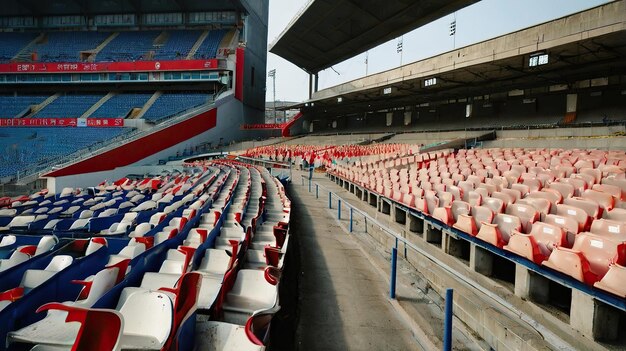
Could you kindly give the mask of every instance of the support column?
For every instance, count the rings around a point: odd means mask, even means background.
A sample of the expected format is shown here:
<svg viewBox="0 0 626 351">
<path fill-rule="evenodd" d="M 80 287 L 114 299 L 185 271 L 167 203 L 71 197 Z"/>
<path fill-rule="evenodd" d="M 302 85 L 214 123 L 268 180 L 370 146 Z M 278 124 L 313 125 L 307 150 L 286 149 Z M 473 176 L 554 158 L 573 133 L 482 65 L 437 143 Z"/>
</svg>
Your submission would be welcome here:
<svg viewBox="0 0 626 351">
<path fill-rule="evenodd" d="M 598 341 L 609 341 L 617 339 L 619 335 L 619 325 L 620 315 L 618 310 L 607 305 L 580 291 L 573 289 L 572 293 L 570 321 L 570 325 L 587 337 L 591 338 Z"/>
<path fill-rule="evenodd" d="M 488 251 L 484 249 L 473 243 L 472 243 L 470 247 L 470 269 L 487 276 L 491 275 L 493 270 L 493 258 L 492 254 Z"/>
<path fill-rule="evenodd" d="M 548 279 L 529 270 L 524 266 L 516 263 L 515 280 L 515 285 L 514 292 L 516 296 L 539 303 L 547 303 L 549 299 L 549 289 L 550 283 Z"/>
</svg>

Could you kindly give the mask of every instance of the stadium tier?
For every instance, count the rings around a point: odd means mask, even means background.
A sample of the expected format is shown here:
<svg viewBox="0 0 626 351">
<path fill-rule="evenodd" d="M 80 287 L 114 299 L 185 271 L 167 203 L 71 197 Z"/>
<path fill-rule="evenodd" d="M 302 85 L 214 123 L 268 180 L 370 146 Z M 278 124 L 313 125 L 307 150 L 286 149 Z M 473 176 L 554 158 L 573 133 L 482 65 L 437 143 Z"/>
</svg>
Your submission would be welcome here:
<svg viewBox="0 0 626 351">
<path fill-rule="evenodd" d="M 14 58 L 18 53 L 38 36 L 38 33 L 0 33 L 0 42 L 2 42 L 2 45 L 0 45 L 0 62 L 7 62 Z"/>
<path fill-rule="evenodd" d="M 209 95 L 201 93 L 167 93 L 161 95 L 146 112 L 143 117 L 145 119 L 151 121 L 157 121 L 182 111 L 205 104 L 209 101 L 210 97 Z"/>
<path fill-rule="evenodd" d="M 133 129 L 125 128 L 92 128 L 86 127 L 79 130 L 72 128 L 29 128 L 6 128 L 0 129 L 0 147 L 2 151 L 0 155 L 0 177 L 10 176 L 42 163 L 51 162 L 82 149 L 90 147 L 119 136 Z"/>
<path fill-rule="evenodd" d="M 111 34 L 104 32 L 86 32 L 68 31 L 66 32 L 50 32 L 46 33 L 44 41 L 33 46 L 31 51 L 36 53 L 35 61 L 48 62 L 76 62 L 81 61 L 80 57 L 80 53 L 84 51 L 93 50 Z"/>
<path fill-rule="evenodd" d="M 0 313 L 19 313 L 21 318 L 0 320 L 0 337 L 7 340 L 10 348 L 43 347 L 61 344 L 88 344 L 103 334 L 112 335 L 112 339 L 99 341 L 96 350 L 113 350 L 113 345 L 121 345 L 125 349 L 140 349 L 149 344 L 151 349 L 194 349 L 194 338 L 182 337 L 196 329 L 195 344 L 219 345 L 218 349 L 261 349 L 269 340 L 270 319 L 280 307 L 278 297 L 280 277 L 289 240 L 290 204 L 282 184 L 265 169 L 228 161 L 191 163 L 184 172 L 166 172 L 142 178 L 123 178 L 111 183 L 104 182 L 88 191 L 68 188 L 57 194 L 42 192 L 8 201 L 10 208 L 0 209 L 0 231 L 6 232 L 0 240 L 0 272 L 15 271 L 15 278 L 2 280 L 0 289 L 11 295 L 12 300 L 1 300 Z M 80 329 L 64 318 L 54 317 L 59 313 L 67 314 L 69 319 L 83 325 Z M 36 311 L 49 311 L 45 319 L 37 318 Z M 211 318 L 199 318 L 200 313 Z"/>
<path fill-rule="evenodd" d="M 118 94 L 112 97 L 105 102 L 95 111 L 88 117 L 97 118 L 123 118 L 127 116 L 131 109 L 136 108 L 142 108 L 153 94 L 144 94 L 122 93 L 123 94 Z"/>
<path fill-rule="evenodd" d="M 28 112 L 28 110 L 31 106 L 39 104 L 49 97 L 45 95 L 20 95 L 10 96 L 2 95 L 0 98 L 0 114 L 5 118 L 11 118 L 19 116 Z"/>
<path fill-rule="evenodd" d="M 86 61 L 89 54 L 81 57 L 81 53 L 91 54 L 96 53 L 96 62 L 112 62 L 146 60 L 185 60 L 198 40 L 203 36 L 203 30 L 177 30 L 165 31 L 149 30 L 141 31 L 102 32 L 71 31 L 35 33 L 0 33 L 0 40 L 3 44 L 0 54 L 0 62 L 77 62 Z M 200 58 L 212 58 L 216 57 L 218 47 L 227 30 L 210 30 L 198 48 L 195 57 Z M 30 45 L 38 37 L 38 42 Z"/>
<path fill-rule="evenodd" d="M 69 94 L 60 96 L 40 110 L 35 113 L 33 117 L 40 118 L 52 118 L 79 117 L 89 109 L 93 105 L 99 101 L 104 95 L 102 94 L 91 94 L 87 95 L 77 94 Z"/>
</svg>

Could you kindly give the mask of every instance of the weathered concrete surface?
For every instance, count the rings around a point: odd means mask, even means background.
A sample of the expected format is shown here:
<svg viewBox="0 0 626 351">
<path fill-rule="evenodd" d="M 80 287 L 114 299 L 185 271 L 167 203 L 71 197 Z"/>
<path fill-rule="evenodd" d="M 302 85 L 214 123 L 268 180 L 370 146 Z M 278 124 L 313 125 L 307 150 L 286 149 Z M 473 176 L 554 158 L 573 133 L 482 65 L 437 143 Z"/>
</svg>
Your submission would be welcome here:
<svg viewBox="0 0 626 351">
<path fill-rule="evenodd" d="M 300 350 L 422 350 L 409 327 L 400 319 L 387 299 L 387 283 L 375 270 L 354 241 L 343 231 L 332 217 L 321 199 L 316 201 L 314 193 L 309 194 L 306 187 L 294 185 L 289 188 L 293 211 L 290 226 L 290 232 L 298 237 L 300 258 L 299 301 L 299 318 L 296 336 L 296 347 Z"/>
</svg>

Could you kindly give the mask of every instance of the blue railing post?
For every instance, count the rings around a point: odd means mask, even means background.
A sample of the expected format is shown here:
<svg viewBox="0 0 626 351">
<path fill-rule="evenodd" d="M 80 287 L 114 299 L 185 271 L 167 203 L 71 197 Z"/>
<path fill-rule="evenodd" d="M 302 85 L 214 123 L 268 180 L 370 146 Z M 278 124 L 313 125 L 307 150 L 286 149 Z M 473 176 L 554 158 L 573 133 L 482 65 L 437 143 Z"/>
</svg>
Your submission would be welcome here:
<svg viewBox="0 0 626 351">
<path fill-rule="evenodd" d="M 328 205 L 329 209 L 332 209 L 332 194 L 329 190 L 328 197 Z"/>
<path fill-rule="evenodd" d="M 338 199 L 338 219 L 341 220 L 341 199 Z"/>
<path fill-rule="evenodd" d="M 353 208 L 350 208 L 350 217 L 349 228 L 349 232 L 352 233 L 353 231 Z"/>
<path fill-rule="evenodd" d="M 310 194 L 311 190 L 312 184 L 312 181 L 309 177 L 308 187 L 308 191 Z"/>
<path fill-rule="evenodd" d="M 313 172 L 313 169 L 315 168 L 311 167 L 309 169 L 309 180 L 313 179 L 312 178 Z"/>
<path fill-rule="evenodd" d="M 320 185 L 316 184 L 316 198 L 319 198 L 319 186 Z"/>
<path fill-rule="evenodd" d="M 443 349 L 445 351 L 452 351 L 452 329 L 453 307 L 453 289 L 446 289 L 445 310 L 444 328 Z"/>
<path fill-rule="evenodd" d="M 366 233 L 368 232 L 367 225 L 367 218 L 368 217 L 364 216 L 364 225 L 365 229 L 364 232 Z"/>
<path fill-rule="evenodd" d="M 395 248 L 392 248 L 391 267 L 390 280 L 390 298 L 395 299 L 396 297 L 396 280 L 397 258 L 397 248 L 393 247 Z"/>
</svg>

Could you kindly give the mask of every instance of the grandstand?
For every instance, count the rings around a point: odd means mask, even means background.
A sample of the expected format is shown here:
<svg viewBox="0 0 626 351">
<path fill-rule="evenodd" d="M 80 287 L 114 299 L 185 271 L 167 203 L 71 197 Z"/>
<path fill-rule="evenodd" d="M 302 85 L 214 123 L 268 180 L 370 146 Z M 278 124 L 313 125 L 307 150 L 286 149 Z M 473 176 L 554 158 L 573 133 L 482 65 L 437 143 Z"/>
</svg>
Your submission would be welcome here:
<svg viewBox="0 0 626 351">
<path fill-rule="evenodd" d="M 621 350 L 626 348 L 626 208 L 626 17 L 626 0 L 618 0 L 319 91 L 318 72 L 477 2 L 472 0 L 363 2 L 314 0 L 307 3 L 268 49 L 309 73 L 309 99 L 283 108 L 301 111 L 287 123 L 264 124 L 268 2 L 243 0 L 79 2 L 62 0 L 36 6 L 33 0 L 8 0 L 0 26 L 0 132 L 0 181 L 0 286 L 0 350 L 52 349 L 275 350 Z"/>
</svg>

